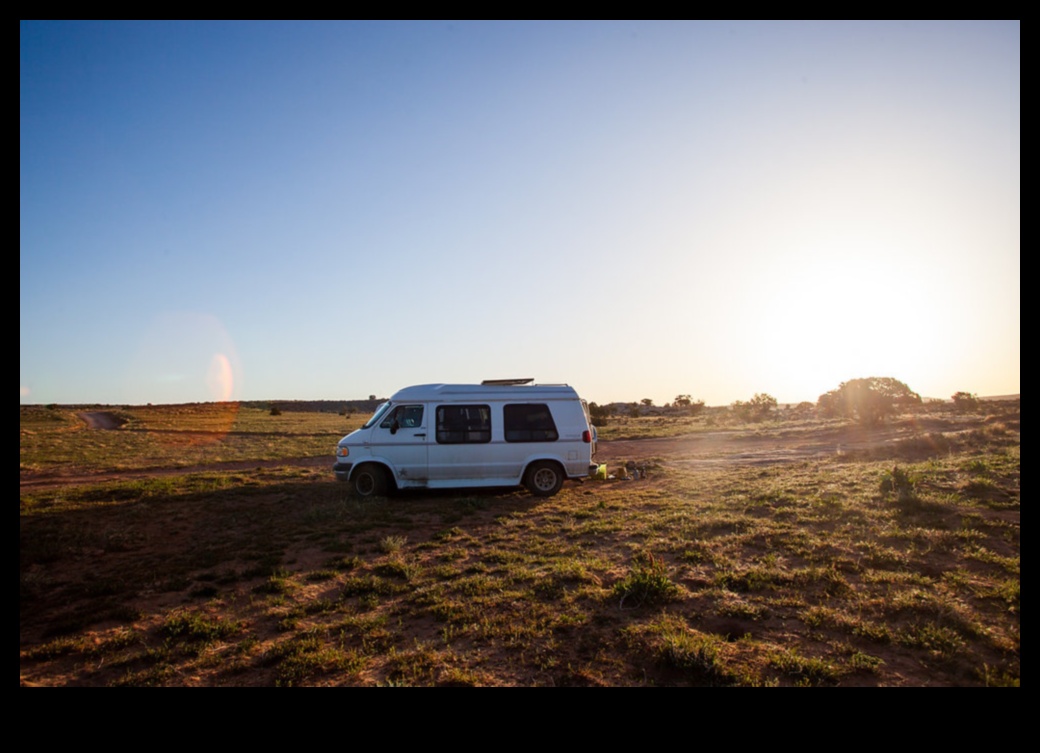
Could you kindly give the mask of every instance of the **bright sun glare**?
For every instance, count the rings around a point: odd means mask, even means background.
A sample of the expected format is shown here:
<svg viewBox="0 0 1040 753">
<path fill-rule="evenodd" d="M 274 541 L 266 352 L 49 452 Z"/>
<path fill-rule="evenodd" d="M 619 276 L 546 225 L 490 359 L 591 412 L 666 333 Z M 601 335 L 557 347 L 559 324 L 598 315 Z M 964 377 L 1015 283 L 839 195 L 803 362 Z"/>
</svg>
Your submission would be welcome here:
<svg viewBox="0 0 1040 753">
<path fill-rule="evenodd" d="M 848 379 L 870 376 L 891 376 L 902 380 L 933 367 L 928 339 L 922 330 L 935 307 L 929 299 L 928 286 L 921 283 L 919 277 L 897 263 L 905 255 L 890 246 L 881 251 L 864 239 L 830 240 L 786 257 L 794 260 L 787 266 L 774 269 L 771 278 L 763 280 L 759 293 L 765 317 L 763 339 L 756 351 L 771 365 L 775 380 L 769 389 L 812 398 Z"/>
</svg>

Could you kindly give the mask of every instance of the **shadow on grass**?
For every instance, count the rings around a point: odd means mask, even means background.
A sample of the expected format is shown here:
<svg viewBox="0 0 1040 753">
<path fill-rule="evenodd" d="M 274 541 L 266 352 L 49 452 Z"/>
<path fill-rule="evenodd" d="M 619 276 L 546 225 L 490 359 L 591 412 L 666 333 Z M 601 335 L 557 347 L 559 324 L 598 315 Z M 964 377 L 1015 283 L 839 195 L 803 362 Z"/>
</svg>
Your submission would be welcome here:
<svg viewBox="0 0 1040 753">
<path fill-rule="evenodd" d="M 407 491 L 364 501 L 351 496 L 347 486 L 318 475 L 281 480 L 276 470 L 251 473 L 203 474 L 55 490 L 23 498 L 19 537 L 21 627 L 45 636 L 70 634 L 100 622 L 126 622 L 141 618 L 138 600 L 165 596 L 191 601 L 218 595 L 221 587 L 270 579 L 293 564 L 299 549 L 326 551 L 330 557 L 372 548 L 389 535 L 409 536 L 415 543 L 419 527 L 430 534 L 471 520 L 475 526 L 489 525 L 495 516 L 528 509 L 542 501 L 514 489 Z"/>
</svg>

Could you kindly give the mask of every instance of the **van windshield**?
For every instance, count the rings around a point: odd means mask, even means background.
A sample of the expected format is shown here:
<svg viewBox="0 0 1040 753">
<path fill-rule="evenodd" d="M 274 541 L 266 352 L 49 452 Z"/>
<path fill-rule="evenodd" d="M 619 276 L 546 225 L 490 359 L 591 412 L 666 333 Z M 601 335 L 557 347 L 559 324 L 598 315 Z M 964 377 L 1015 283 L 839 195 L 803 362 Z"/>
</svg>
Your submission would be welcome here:
<svg viewBox="0 0 1040 753">
<path fill-rule="evenodd" d="M 391 406 L 389 401 L 380 405 L 372 416 L 361 428 L 365 429 L 369 428 L 378 422 Z"/>
</svg>

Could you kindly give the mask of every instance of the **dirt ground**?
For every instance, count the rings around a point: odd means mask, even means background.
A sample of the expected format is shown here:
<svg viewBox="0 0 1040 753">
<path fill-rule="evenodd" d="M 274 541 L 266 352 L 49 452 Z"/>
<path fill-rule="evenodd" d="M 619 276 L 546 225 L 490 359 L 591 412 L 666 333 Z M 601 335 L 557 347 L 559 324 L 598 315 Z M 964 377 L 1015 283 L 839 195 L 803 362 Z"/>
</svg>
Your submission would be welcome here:
<svg viewBox="0 0 1040 753">
<path fill-rule="evenodd" d="M 967 431 L 979 427 L 985 420 L 977 416 L 966 416 L 955 419 L 922 419 L 913 422 L 874 428 L 851 426 L 808 431 L 722 430 L 675 437 L 628 440 L 600 441 L 595 460 L 614 472 L 617 464 L 632 462 L 638 465 L 651 463 L 698 468 L 761 465 L 798 461 L 879 449 L 902 440 L 933 431 Z M 275 461 L 252 461 L 199 465 L 188 467 L 125 471 L 75 475 L 61 468 L 44 471 L 21 471 L 20 489 L 41 489 L 118 480 L 132 480 L 207 471 L 231 471 L 267 467 L 329 468 L 330 475 L 333 461 L 331 456 L 288 458 Z M 95 430 L 117 430 L 122 422 L 110 412 L 96 411 L 79 414 L 88 425 Z"/>
<path fill-rule="evenodd" d="M 638 466 L 716 470 L 720 468 L 769 465 L 883 450 L 887 446 L 934 432 L 950 433 L 977 429 L 986 424 L 984 416 L 946 416 L 939 418 L 923 417 L 913 421 L 902 421 L 871 429 L 848 425 L 815 427 L 810 429 L 765 427 L 739 430 L 724 429 L 676 437 L 629 440 L 600 441 L 596 459 L 614 473 L 626 463 Z M 323 456 L 259 462 L 255 461 L 201 465 L 193 467 L 75 475 L 65 471 L 40 473 L 23 471 L 19 482 L 23 491 L 85 484 L 219 470 L 247 470 L 265 466 L 327 469 L 331 479 L 333 458 Z M 56 662 L 44 679 L 23 672 L 21 684 L 74 684 L 82 681 L 75 666 Z M 121 423 L 115 415 L 102 411 L 80 414 L 91 428 L 101 431 L 118 429 Z M 326 552 L 317 548 L 293 552 L 301 567 L 318 568 Z M 914 684 L 914 667 L 900 667 L 901 655 L 897 652 L 882 654 L 892 671 L 905 676 L 907 684 Z M 159 594 L 141 611 L 157 614 L 181 595 Z M 156 532 L 153 540 L 171 548 L 182 546 L 183 542 L 166 532 Z M 44 625 L 22 625 L 24 643 L 28 631 L 35 636 Z"/>
</svg>

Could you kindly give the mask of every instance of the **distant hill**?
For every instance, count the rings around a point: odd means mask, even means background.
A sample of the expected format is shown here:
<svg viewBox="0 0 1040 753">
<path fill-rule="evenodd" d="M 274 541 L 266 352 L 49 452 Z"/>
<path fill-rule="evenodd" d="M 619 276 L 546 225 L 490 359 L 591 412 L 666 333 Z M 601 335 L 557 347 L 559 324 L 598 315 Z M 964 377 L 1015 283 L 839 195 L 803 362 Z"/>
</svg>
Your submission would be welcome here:
<svg viewBox="0 0 1040 753">
<path fill-rule="evenodd" d="M 241 406 L 267 410 L 275 406 L 282 411 L 297 412 L 359 413 L 371 413 L 388 398 L 383 397 L 374 399 L 342 400 L 264 400 L 238 401 Z M 613 402 L 600 407 L 606 408 L 614 415 L 625 415 L 636 403 Z M 134 407 L 127 404 L 94 404 L 64 404 L 60 407 L 71 409 L 78 409 L 116 407 Z M 1020 393 L 1003 395 L 979 396 L 979 401 L 997 401 L 1020 400 Z M 662 406 L 647 406 L 637 405 L 641 412 L 646 415 L 656 415 L 668 413 L 670 409 Z M 932 398 L 924 397 L 924 401 L 938 400 L 945 402 L 953 402 L 948 398 Z M 706 406 L 707 410 L 725 409 L 726 406 Z M 778 408 L 792 408 L 795 404 L 781 403 Z M 42 406 L 42 404 L 20 404 L 24 407 Z"/>
<path fill-rule="evenodd" d="M 308 401 L 296 400 L 241 401 L 240 406 L 258 408 L 265 410 L 275 407 L 284 412 L 323 412 L 340 414 L 347 413 L 371 413 L 388 398 L 380 398 L 372 400 L 312 400 Z"/>
</svg>

